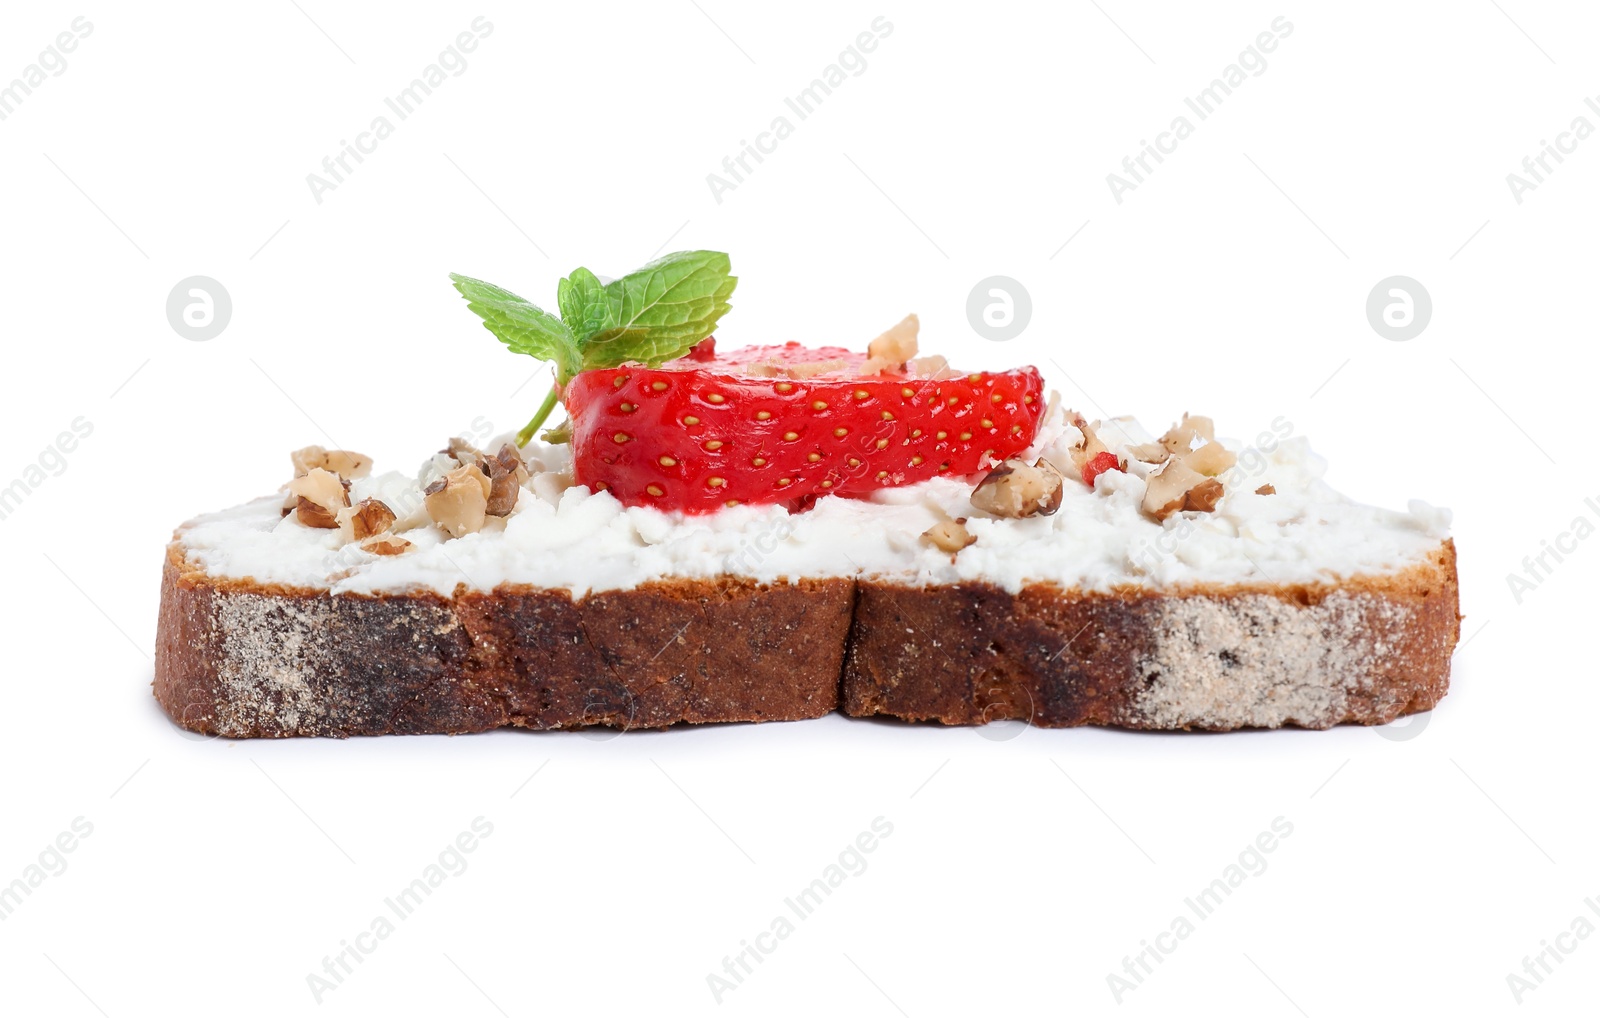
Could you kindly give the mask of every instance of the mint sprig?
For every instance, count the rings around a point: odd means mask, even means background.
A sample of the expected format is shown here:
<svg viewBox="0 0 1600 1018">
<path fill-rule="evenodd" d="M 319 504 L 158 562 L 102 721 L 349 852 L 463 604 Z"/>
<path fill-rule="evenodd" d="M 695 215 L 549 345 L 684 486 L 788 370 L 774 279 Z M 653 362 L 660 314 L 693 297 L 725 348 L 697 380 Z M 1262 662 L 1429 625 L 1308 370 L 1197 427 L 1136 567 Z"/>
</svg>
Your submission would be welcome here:
<svg viewBox="0 0 1600 1018">
<path fill-rule="evenodd" d="M 580 368 L 582 357 L 578 338 L 564 321 L 498 286 L 453 273 L 451 277 L 456 288 L 467 301 L 469 309 L 482 318 L 486 328 L 494 334 L 513 352 L 556 363 L 558 374 L 568 378 Z"/>
<path fill-rule="evenodd" d="M 716 322 L 729 310 L 728 298 L 738 282 L 731 274 L 728 256 L 718 252 L 692 252 L 681 255 L 670 255 L 605 286 L 602 304 L 585 307 L 584 328 L 594 327 L 581 341 L 585 369 L 615 366 L 632 360 L 655 365 L 680 356 L 711 334 Z"/>
<path fill-rule="evenodd" d="M 562 389 L 577 372 L 636 362 L 652 366 L 680 357 L 712 333 L 718 320 L 731 308 L 728 301 L 736 285 L 727 254 L 708 250 L 672 253 L 605 285 L 588 269 L 580 267 L 559 282 L 557 294 L 558 317 L 498 286 L 458 274 L 450 275 L 455 287 L 487 329 L 512 351 L 555 363 L 557 385 L 519 437 L 525 445 L 553 409 Z"/>
</svg>

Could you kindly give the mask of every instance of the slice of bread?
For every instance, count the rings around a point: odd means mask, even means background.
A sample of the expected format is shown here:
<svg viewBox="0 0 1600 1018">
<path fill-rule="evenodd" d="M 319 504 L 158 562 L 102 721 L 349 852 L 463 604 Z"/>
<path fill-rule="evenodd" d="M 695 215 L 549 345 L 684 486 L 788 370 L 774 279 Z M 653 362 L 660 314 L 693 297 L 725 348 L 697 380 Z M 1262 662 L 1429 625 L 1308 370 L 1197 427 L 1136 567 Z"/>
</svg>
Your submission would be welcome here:
<svg viewBox="0 0 1600 1018">
<path fill-rule="evenodd" d="M 1358 505 L 1326 487 L 1322 463 L 1281 419 L 1249 449 L 1203 437 L 1186 460 L 1162 448 L 1211 424 L 1187 417 L 1158 442 L 1127 418 L 1094 426 L 1052 408 L 1020 466 L 995 470 L 992 491 L 974 493 L 975 478 L 937 477 L 856 500 L 828 495 L 803 508 L 743 505 L 696 517 L 633 506 L 575 484 L 564 447 L 533 446 L 494 457 L 457 442 L 413 476 L 367 474 L 371 461 L 344 452 L 300 451 L 292 491 L 190 521 L 174 535 L 164 571 L 154 693 L 167 714 L 186 729 L 234 737 L 474 732 L 503 726 L 657 728 L 683 722 L 798 720 L 834 712 L 963 724 L 1018 718 L 1046 728 L 1093 724 L 1153 730 L 1380 724 L 1433 706 L 1444 695 L 1460 628 L 1455 552 L 1445 512 L 1417 502 L 1404 514 Z"/>
<path fill-rule="evenodd" d="M 1045 728 L 1093 724 L 1149 729 L 1324 728 L 1343 722 L 1378 724 L 1433 707 L 1445 693 L 1460 621 L 1453 542 L 1401 572 L 1335 584 L 1249 585 L 1174 593 L 1075 593 L 1035 584 L 1015 594 L 983 583 L 919 587 L 838 578 L 769 585 L 735 579 L 670 581 L 573 598 L 567 591 L 507 588 L 483 592 L 352 595 L 210 578 L 187 561 L 181 542 L 170 547 L 164 575 L 154 689 L 172 720 L 190 730 L 233 737 L 332 736 L 472 732 L 510 725 L 539 729 L 583 727 L 656 728 L 679 722 L 801 720 L 835 711 L 964 725 L 1017 718 Z"/>
<path fill-rule="evenodd" d="M 841 691 L 844 712 L 966 725 L 1015 718 L 1046 728 L 1093 724 L 1145 729 L 1327 728 L 1340 723 L 1381 724 L 1434 706 L 1447 691 L 1451 656 L 1460 633 L 1454 544 L 1447 540 L 1434 554 L 1395 574 L 1359 577 L 1336 584 L 1240 584 L 1167 593 L 1070 594 L 1045 586 L 1028 586 L 1015 595 L 991 586 L 964 584 L 928 589 L 859 581 Z"/>
<path fill-rule="evenodd" d="M 188 562 L 180 541 L 170 547 L 164 573 L 154 683 L 155 696 L 172 720 L 192 731 L 235 737 L 334 736 L 475 732 L 510 725 L 538 729 L 607 725 L 618 728 L 659 728 L 679 722 L 798 720 L 823 716 L 838 708 L 838 684 L 854 594 L 853 583 L 839 579 L 771 586 L 735 581 L 678 580 L 573 598 L 567 591 L 507 588 L 445 597 L 430 591 L 375 595 L 350 595 L 209 577 Z"/>
</svg>

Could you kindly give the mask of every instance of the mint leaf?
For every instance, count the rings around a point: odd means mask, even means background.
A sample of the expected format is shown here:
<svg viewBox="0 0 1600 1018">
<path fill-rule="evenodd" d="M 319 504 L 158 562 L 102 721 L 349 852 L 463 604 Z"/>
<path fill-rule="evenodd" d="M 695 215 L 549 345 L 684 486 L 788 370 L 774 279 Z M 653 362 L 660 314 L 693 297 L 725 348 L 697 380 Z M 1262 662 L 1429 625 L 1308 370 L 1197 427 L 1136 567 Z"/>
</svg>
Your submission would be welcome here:
<svg viewBox="0 0 1600 1018">
<path fill-rule="evenodd" d="M 577 336 L 562 320 L 502 288 L 486 282 L 457 274 L 451 274 L 451 279 L 458 292 L 467 300 L 469 309 L 483 319 L 485 327 L 514 352 L 553 362 L 557 365 L 558 376 L 563 382 L 581 369 L 583 360 Z"/>
<path fill-rule="evenodd" d="M 615 327 L 617 309 L 607 294 L 604 286 L 594 274 L 587 269 L 580 267 L 558 283 L 558 303 L 562 318 L 578 339 L 580 346 L 591 336 Z"/>
<path fill-rule="evenodd" d="M 728 256 L 721 252 L 695 251 L 670 254 L 605 286 L 609 317 L 593 314 L 594 304 L 586 304 L 584 323 L 600 323 L 595 332 L 577 331 L 584 369 L 609 367 L 633 360 L 652 365 L 679 357 L 712 333 L 718 320 L 729 310 L 728 298 L 736 286 Z"/>
<path fill-rule="evenodd" d="M 455 287 L 491 333 L 513 351 L 556 363 L 556 384 L 517 440 L 525 446 L 557 405 L 563 388 L 581 370 L 611 368 L 633 360 L 653 366 L 683 355 L 713 332 L 717 322 L 729 309 L 728 299 L 736 285 L 726 253 L 707 251 L 673 253 L 606 285 L 587 269 L 580 267 L 558 283 L 558 318 L 499 286 L 457 274 L 450 275 Z M 566 435 L 558 427 L 545 435 L 548 441 L 566 441 Z"/>
</svg>

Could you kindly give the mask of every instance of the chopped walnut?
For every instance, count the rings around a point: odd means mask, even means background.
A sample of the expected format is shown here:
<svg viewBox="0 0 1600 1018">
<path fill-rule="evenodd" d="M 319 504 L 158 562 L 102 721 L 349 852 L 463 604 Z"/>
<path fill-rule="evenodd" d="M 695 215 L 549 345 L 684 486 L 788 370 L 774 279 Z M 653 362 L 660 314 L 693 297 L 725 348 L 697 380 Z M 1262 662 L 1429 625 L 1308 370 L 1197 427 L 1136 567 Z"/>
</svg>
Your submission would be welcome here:
<svg viewBox="0 0 1600 1018">
<path fill-rule="evenodd" d="M 381 556 L 391 556 L 401 554 L 408 550 L 412 547 L 412 543 L 404 538 L 389 534 L 382 534 L 363 541 L 360 546 L 362 550 Z"/>
<path fill-rule="evenodd" d="M 947 359 L 938 354 L 910 359 L 905 365 L 909 374 L 918 379 L 937 380 L 959 377 L 961 373 L 949 367 Z"/>
<path fill-rule="evenodd" d="M 294 451 L 290 454 L 295 477 L 303 477 L 313 469 L 324 468 L 327 456 L 327 450 L 320 446 L 313 445 Z"/>
<path fill-rule="evenodd" d="M 1212 512 L 1224 494 L 1224 488 L 1221 482 L 1215 478 L 1209 478 L 1186 493 L 1182 509 L 1184 511 Z"/>
<path fill-rule="evenodd" d="M 459 467 L 430 484 L 425 490 L 425 505 L 430 518 L 453 538 L 458 538 L 481 530 L 485 522 L 491 482 L 476 465 Z"/>
<path fill-rule="evenodd" d="M 1218 442 L 1211 440 L 1182 456 L 1184 461 L 1191 469 L 1210 477 L 1215 477 L 1224 473 L 1237 463 L 1237 455 L 1227 449 Z"/>
<path fill-rule="evenodd" d="M 1111 451 L 1097 435 L 1098 421 L 1091 425 L 1080 414 L 1069 411 L 1069 422 L 1080 431 L 1080 440 L 1070 450 L 1075 468 L 1081 473 L 1097 455 Z"/>
<path fill-rule="evenodd" d="M 1160 445 L 1171 455 L 1180 456 L 1187 454 L 1190 450 L 1196 437 L 1196 432 L 1180 423 L 1172 427 L 1158 440 Z"/>
<path fill-rule="evenodd" d="M 852 369 L 850 362 L 843 359 L 831 359 L 819 361 L 785 364 L 772 361 L 759 361 L 746 365 L 745 372 L 758 377 L 787 378 L 801 380 L 828 373 L 838 372 Z"/>
<path fill-rule="evenodd" d="M 1188 467 L 1182 458 L 1174 457 L 1148 476 L 1146 493 L 1142 503 L 1143 509 L 1160 521 L 1179 511 L 1212 511 L 1223 493 L 1222 484 Z"/>
<path fill-rule="evenodd" d="M 965 527 L 966 518 L 953 518 L 936 524 L 920 535 L 939 549 L 954 554 L 975 543 L 976 539 Z"/>
<path fill-rule="evenodd" d="M 1018 518 L 1054 514 L 1059 508 L 1062 500 L 1063 476 L 1043 458 L 1031 465 L 1021 458 L 1010 458 L 996 466 L 976 487 L 971 497 L 971 505 L 980 510 L 1004 518 Z"/>
<path fill-rule="evenodd" d="M 1143 443 L 1129 447 L 1128 451 L 1133 458 L 1141 462 L 1158 465 L 1170 458 L 1171 454 L 1169 450 L 1159 442 Z"/>
<path fill-rule="evenodd" d="M 1194 416 L 1185 413 L 1181 421 L 1170 428 L 1157 443 L 1146 443 L 1129 450 L 1135 458 L 1147 463 L 1160 464 L 1171 458 L 1181 459 L 1188 468 L 1204 476 L 1213 477 L 1223 474 L 1237 463 L 1237 455 L 1227 449 L 1215 439 L 1214 423 L 1210 417 Z"/>
<path fill-rule="evenodd" d="M 463 438 L 457 437 L 452 437 L 448 440 L 447 447 L 439 452 L 454 458 L 460 466 L 473 466 L 486 459 L 485 454 Z"/>
<path fill-rule="evenodd" d="M 373 463 L 370 457 L 347 450 L 327 450 L 322 447 L 313 445 L 291 452 L 291 458 L 297 479 L 316 469 L 325 469 L 348 481 L 369 476 Z"/>
<path fill-rule="evenodd" d="M 805 379 L 828 373 L 842 371 L 850 368 L 849 362 L 843 359 L 828 360 L 790 365 L 782 370 L 782 374 L 792 379 Z"/>
<path fill-rule="evenodd" d="M 1206 442 L 1214 441 L 1214 425 L 1210 417 L 1192 416 L 1185 412 L 1181 421 L 1170 428 L 1166 434 L 1158 441 L 1174 455 L 1181 455 L 1190 451 L 1196 439 Z"/>
<path fill-rule="evenodd" d="M 494 458 L 502 469 L 517 472 L 519 483 L 525 482 L 530 475 L 520 449 L 512 443 L 504 443 Z"/>
<path fill-rule="evenodd" d="M 359 542 L 389 531 L 395 522 L 396 515 L 387 504 L 377 499 L 367 498 L 351 508 L 339 511 L 338 516 L 341 527 L 347 524 L 350 528 L 350 539 Z"/>
<path fill-rule="evenodd" d="M 918 353 L 919 320 L 915 314 L 910 314 L 868 344 L 868 358 L 862 370 L 864 374 L 880 373 L 887 369 L 900 369 Z"/>
<path fill-rule="evenodd" d="M 347 450 L 330 450 L 327 454 L 325 469 L 335 473 L 347 481 L 369 476 L 374 462 L 369 457 Z"/>
<path fill-rule="evenodd" d="M 294 479 L 288 486 L 289 490 L 297 499 L 295 512 L 298 520 L 305 526 L 322 529 L 334 529 L 338 527 L 337 512 L 350 504 L 346 485 L 338 475 L 321 467 L 314 467 L 305 475 Z"/>
<path fill-rule="evenodd" d="M 1215 430 L 1212 418 L 1204 416 L 1194 416 L 1184 412 L 1181 424 L 1194 432 L 1197 436 L 1207 442 L 1215 441 Z"/>
<path fill-rule="evenodd" d="M 1276 489 L 1271 483 L 1263 485 L 1255 491 L 1255 494 L 1260 495 L 1272 495 L 1276 494 Z"/>
<path fill-rule="evenodd" d="M 491 479 L 486 511 L 488 515 L 502 517 L 509 515 L 515 509 L 521 488 L 530 475 L 516 446 L 507 443 L 503 445 L 492 461 L 487 461 L 479 468 L 485 470 Z"/>
</svg>

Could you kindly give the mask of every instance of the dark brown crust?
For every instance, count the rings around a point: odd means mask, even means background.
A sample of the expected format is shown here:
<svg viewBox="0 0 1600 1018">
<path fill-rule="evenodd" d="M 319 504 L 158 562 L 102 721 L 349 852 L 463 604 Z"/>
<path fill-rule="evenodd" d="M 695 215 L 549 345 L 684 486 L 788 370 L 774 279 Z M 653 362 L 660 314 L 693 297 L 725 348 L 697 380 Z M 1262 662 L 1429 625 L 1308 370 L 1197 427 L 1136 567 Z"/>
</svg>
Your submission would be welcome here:
<svg viewBox="0 0 1600 1018">
<path fill-rule="evenodd" d="M 1434 706 L 1447 690 L 1451 654 L 1460 632 L 1454 545 L 1445 541 L 1436 557 L 1400 573 L 1332 585 L 1195 589 L 1158 595 L 1135 590 L 1093 595 L 1034 585 L 1014 594 L 986 585 L 910 588 L 866 581 L 822 580 L 768 586 L 735 580 L 665 582 L 573 599 L 566 592 L 521 588 L 446 597 L 431 593 L 363 597 L 210 578 L 188 564 L 175 542 L 164 567 L 154 695 L 169 715 L 186 729 L 235 737 L 332 736 L 473 732 L 509 725 L 539 729 L 601 725 L 656 728 L 680 722 L 799 720 L 834 711 L 961 724 L 1016 718 L 1049 728 L 1091 724 L 1144 728 L 1326 727 L 1341 722 L 1377 724 Z M 1275 696 L 1319 691 L 1314 682 L 1275 687 L 1237 717 L 1183 713 L 1183 703 L 1151 703 L 1151 690 L 1184 680 L 1172 653 L 1201 670 L 1227 661 L 1234 648 L 1175 629 L 1173 610 L 1189 608 L 1259 627 L 1264 605 L 1273 622 L 1308 627 L 1329 656 L 1312 670 L 1339 685 L 1333 704 L 1314 710 L 1279 709 Z M 1345 642 L 1360 643 L 1363 652 L 1336 657 Z"/>
</svg>

